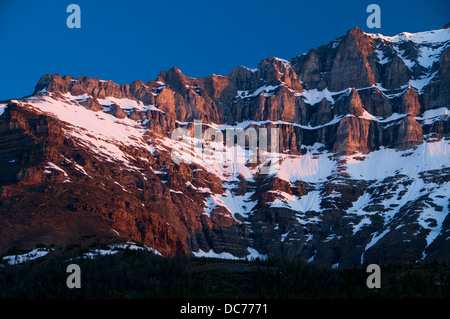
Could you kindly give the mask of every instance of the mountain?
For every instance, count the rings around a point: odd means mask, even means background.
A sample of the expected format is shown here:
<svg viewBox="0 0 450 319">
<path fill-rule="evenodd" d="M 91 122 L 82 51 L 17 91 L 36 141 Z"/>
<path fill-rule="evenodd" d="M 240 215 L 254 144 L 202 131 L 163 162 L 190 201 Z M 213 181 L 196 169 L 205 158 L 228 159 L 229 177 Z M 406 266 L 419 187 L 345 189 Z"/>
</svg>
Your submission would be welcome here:
<svg viewBox="0 0 450 319">
<path fill-rule="evenodd" d="M 122 85 L 99 79 L 53 74 L 43 75 L 30 96 L 0 102 L 0 254 L 13 247 L 32 250 L 38 244 L 62 248 L 89 237 L 112 242 L 122 240 L 139 242 L 166 256 L 181 254 L 230 258 L 278 257 L 299 258 L 335 266 L 372 263 L 399 263 L 423 260 L 450 260 L 450 118 L 450 29 L 400 34 L 393 37 L 365 33 L 359 28 L 353 28 L 340 38 L 289 60 L 270 58 L 263 60 L 254 69 L 239 66 L 225 76 L 213 74 L 204 78 L 190 78 L 175 67 L 158 75 L 156 80 Z"/>
</svg>

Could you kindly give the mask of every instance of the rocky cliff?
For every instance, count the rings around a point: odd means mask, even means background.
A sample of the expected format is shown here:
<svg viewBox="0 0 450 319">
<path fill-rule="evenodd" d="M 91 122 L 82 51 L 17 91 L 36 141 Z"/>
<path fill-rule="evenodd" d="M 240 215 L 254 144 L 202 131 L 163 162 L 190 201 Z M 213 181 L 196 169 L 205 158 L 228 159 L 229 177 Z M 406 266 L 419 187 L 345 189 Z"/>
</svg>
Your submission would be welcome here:
<svg viewBox="0 0 450 319">
<path fill-rule="evenodd" d="M 203 78 L 190 78 L 175 67 L 158 75 L 155 81 L 137 81 L 124 85 L 98 79 L 51 74 L 42 76 L 30 96 L 0 103 L 0 249 L 4 251 L 13 246 L 28 248 L 40 243 L 64 246 L 87 236 L 138 241 L 166 255 L 180 253 L 238 258 L 269 256 L 303 258 L 329 264 L 353 264 L 371 262 L 398 262 L 450 258 L 448 245 L 450 177 L 449 72 L 450 29 L 446 29 L 387 37 L 353 28 L 340 38 L 289 60 L 268 57 L 252 69 L 240 65 L 227 75 L 213 75 Z M 245 130 L 244 143 L 232 146 L 234 160 L 226 161 L 226 149 L 219 148 L 237 130 Z M 175 140 L 172 135 L 179 128 L 190 135 L 203 134 L 202 141 L 189 138 Z M 173 161 L 174 149 L 185 161 Z M 271 135 L 275 128 L 279 135 Z"/>
</svg>

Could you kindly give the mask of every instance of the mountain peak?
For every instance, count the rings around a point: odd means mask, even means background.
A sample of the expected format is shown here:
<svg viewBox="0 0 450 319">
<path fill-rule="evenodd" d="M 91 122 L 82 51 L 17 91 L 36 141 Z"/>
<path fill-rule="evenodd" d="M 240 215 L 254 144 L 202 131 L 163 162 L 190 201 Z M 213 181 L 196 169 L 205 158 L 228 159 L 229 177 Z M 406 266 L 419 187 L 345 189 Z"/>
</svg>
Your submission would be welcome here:
<svg viewBox="0 0 450 319">
<path fill-rule="evenodd" d="M 36 85 L 33 94 L 35 94 L 43 90 L 52 91 L 57 91 L 62 93 L 66 93 L 69 87 L 75 80 L 71 76 L 67 75 L 62 76 L 59 74 L 44 74 L 40 79 Z"/>
<path fill-rule="evenodd" d="M 358 36 L 364 35 L 366 33 L 359 27 L 356 26 L 347 31 L 347 35 L 351 35 Z"/>
<path fill-rule="evenodd" d="M 255 69 L 236 67 L 227 76 L 187 77 L 176 67 L 160 72 L 156 81 L 137 81 L 124 85 L 98 79 L 45 74 L 34 88 L 40 98 L 26 97 L 17 102 L 0 102 L 0 196 L 0 253 L 18 245 L 33 247 L 38 243 L 64 245 L 87 233 L 102 237 L 138 241 L 165 254 L 223 255 L 241 258 L 251 255 L 298 258 L 332 265 L 416 261 L 438 256 L 450 260 L 446 242 L 450 230 L 448 204 L 450 181 L 449 52 L 445 30 L 403 34 L 392 45 L 354 28 L 344 36 L 288 61 L 273 57 L 262 60 Z M 231 134 L 245 130 L 244 143 L 231 146 L 236 159 L 230 162 L 226 153 L 230 148 L 221 145 Z M 174 140 L 172 135 L 179 127 L 190 134 L 201 133 L 211 138 Z M 176 163 L 173 156 L 175 152 L 189 160 Z M 204 131 L 197 131 L 196 120 L 202 120 Z M 263 133 L 266 139 L 252 143 Z M 439 39 L 435 46 L 425 42 Z M 201 151 L 190 143 L 195 140 Z"/>
</svg>

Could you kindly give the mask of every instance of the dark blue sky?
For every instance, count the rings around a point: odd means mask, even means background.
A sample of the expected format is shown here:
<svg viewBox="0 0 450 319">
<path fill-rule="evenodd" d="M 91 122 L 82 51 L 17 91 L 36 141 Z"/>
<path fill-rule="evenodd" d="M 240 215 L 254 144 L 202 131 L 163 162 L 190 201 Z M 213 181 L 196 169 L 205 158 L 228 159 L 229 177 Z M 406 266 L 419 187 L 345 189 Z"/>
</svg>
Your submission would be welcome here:
<svg viewBox="0 0 450 319">
<path fill-rule="evenodd" d="M 138 80 L 155 80 L 159 72 L 177 66 L 189 77 L 203 77 L 213 73 L 226 75 L 236 66 L 243 65 L 254 68 L 262 59 L 273 56 L 289 59 L 343 35 L 354 26 L 360 26 L 364 31 L 392 36 L 404 31 L 411 32 L 439 29 L 449 20 L 450 4 L 448 0 L 409 1 L 361 0 L 308 1 L 290 0 L 247 0 L 138 1 L 34 0 L 0 0 L 0 100 L 21 97 L 31 93 L 42 74 L 53 73 L 75 76 L 83 75 L 110 80 L 123 84 Z M 81 6 L 81 29 L 69 29 L 66 25 L 66 8 L 71 2 Z M 369 29 L 366 25 L 366 8 L 371 2 L 381 6 L 381 29 Z"/>
</svg>

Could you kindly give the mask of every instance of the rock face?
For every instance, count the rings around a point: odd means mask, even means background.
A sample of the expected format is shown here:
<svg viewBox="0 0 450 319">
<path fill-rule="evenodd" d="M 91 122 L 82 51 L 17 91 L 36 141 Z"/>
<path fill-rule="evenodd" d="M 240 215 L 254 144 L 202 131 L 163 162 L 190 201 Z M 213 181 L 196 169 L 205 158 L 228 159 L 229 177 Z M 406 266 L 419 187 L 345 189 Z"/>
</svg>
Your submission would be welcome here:
<svg viewBox="0 0 450 319">
<path fill-rule="evenodd" d="M 375 75 L 372 70 L 371 65 L 373 62 L 372 54 L 374 53 L 374 40 L 372 37 L 368 36 L 359 28 L 352 28 L 342 40 L 337 49 L 336 53 L 329 77 L 330 77 L 328 86 L 330 91 L 340 91 L 352 87 L 360 88 L 367 87 L 375 84 Z"/>
<path fill-rule="evenodd" d="M 330 264 L 354 264 L 374 262 L 411 262 L 423 259 L 450 259 L 450 251 L 445 243 L 450 226 L 449 207 L 450 182 L 449 61 L 450 29 L 387 37 L 366 33 L 354 27 L 340 38 L 289 60 L 270 58 L 261 61 L 255 69 L 239 66 L 226 75 L 213 75 L 203 78 L 190 78 L 175 67 L 158 75 L 155 81 L 136 81 L 126 85 L 85 77 L 43 75 L 30 97 L 0 102 L 0 253 L 12 247 L 31 248 L 40 243 L 64 247 L 78 241 L 85 236 L 138 241 L 165 254 L 224 255 L 229 257 L 270 256 L 305 259 Z M 180 132 L 203 139 L 191 139 L 176 135 Z M 233 147 L 222 148 L 230 140 Z"/>
<path fill-rule="evenodd" d="M 433 109 L 446 104 L 450 103 L 450 93 L 449 89 L 450 81 L 450 48 L 448 47 L 442 51 L 439 61 L 439 67 L 436 72 L 437 74 L 424 89 L 423 99 L 424 109 Z"/>
</svg>

